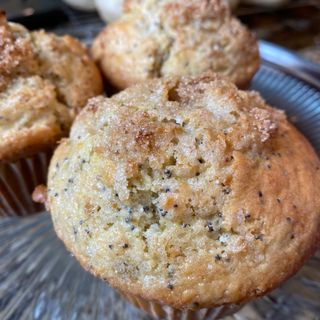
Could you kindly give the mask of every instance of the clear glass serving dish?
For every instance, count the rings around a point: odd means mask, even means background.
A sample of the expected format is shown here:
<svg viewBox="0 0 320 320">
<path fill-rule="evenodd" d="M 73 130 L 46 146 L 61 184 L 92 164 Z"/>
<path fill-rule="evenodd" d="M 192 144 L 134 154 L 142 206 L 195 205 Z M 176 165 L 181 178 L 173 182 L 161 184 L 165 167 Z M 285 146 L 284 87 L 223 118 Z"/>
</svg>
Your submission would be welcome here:
<svg viewBox="0 0 320 320">
<path fill-rule="evenodd" d="M 151 319 L 146 315 L 132 306 L 110 287 L 83 270 L 76 261 L 65 249 L 55 235 L 49 214 L 43 213 L 25 218 L 8 218 L 0 220 L 0 320 L 37 319 L 93 319 L 124 320 Z M 272 105 L 285 110 L 290 118 L 311 141 L 318 153 L 320 153 L 320 77 L 319 66 L 313 65 L 278 47 L 262 42 L 260 47 L 263 60 L 261 68 L 253 80 L 251 88 L 260 92 L 265 99 Z M 251 302 L 229 319 L 245 320 L 260 320 L 264 319 L 281 320 L 285 319 L 298 320 L 313 320 L 320 319 L 320 250 L 302 269 L 299 273 L 288 281 L 284 285 L 267 296 Z M 93 37 L 102 26 L 102 22 L 94 15 L 72 15 L 69 22 L 53 30 L 61 34 L 66 33 L 74 35 L 86 43 L 90 43 Z"/>
</svg>

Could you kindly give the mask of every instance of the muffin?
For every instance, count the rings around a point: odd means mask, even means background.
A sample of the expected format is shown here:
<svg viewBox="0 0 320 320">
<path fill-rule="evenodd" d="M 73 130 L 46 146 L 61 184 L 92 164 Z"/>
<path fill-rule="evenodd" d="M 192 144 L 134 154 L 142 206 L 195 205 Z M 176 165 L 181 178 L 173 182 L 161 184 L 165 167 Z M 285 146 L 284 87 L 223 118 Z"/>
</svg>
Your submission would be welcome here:
<svg viewBox="0 0 320 320">
<path fill-rule="evenodd" d="M 0 133 L 2 138 L 0 144 L 0 216 L 27 214 L 35 209 L 32 203 L 31 194 L 34 188 L 40 181 L 44 182 L 49 155 L 48 150 L 52 149 L 58 140 L 67 135 L 75 115 L 86 105 L 87 99 L 103 92 L 102 81 L 100 74 L 94 62 L 90 60 L 85 48 L 74 38 L 67 36 L 61 37 L 42 31 L 30 32 L 21 25 L 7 22 L 4 14 L 0 14 Z"/>
<path fill-rule="evenodd" d="M 222 0 L 160 0 L 126 0 L 124 4 L 125 13 L 116 21 L 107 25 L 94 41 L 92 48 L 92 54 L 95 60 L 100 66 L 107 80 L 118 89 L 122 89 L 139 82 L 143 82 L 147 79 L 172 76 L 199 75 L 210 70 L 227 77 L 241 87 L 246 87 L 259 67 L 259 54 L 257 41 L 247 28 L 231 15 L 229 5 Z"/>
<path fill-rule="evenodd" d="M 95 0 L 96 9 L 97 9 L 99 14 L 104 21 L 108 22 L 113 21 L 117 19 L 122 15 L 123 5 L 123 0 L 110 0 L 106 2 L 105 0 Z M 227 4 L 228 3 L 232 10 L 236 8 L 238 5 L 240 0 L 226 0 Z M 144 0 L 130 0 L 132 1 L 127 0 L 126 8 L 129 5 L 134 1 L 138 3 Z M 71 2 L 71 0 L 64 0 L 67 2 Z"/>
<path fill-rule="evenodd" d="M 310 144 L 288 121 L 284 113 L 267 105 L 257 93 L 238 90 L 234 84 L 211 73 L 198 77 L 155 79 L 129 88 L 110 98 L 94 97 L 74 121 L 69 139 L 64 139 L 55 152 L 50 165 L 47 195 L 42 187 L 34 193 L 37 198 L 45 198 L 57 235 L 85 269 L 109 283 L 135 304 L 160 318 L 179 319 L 187 316 L 199 319 L 212 319 L 230 313 L 247 301 L 266 294 L 294 274 L 314 252 L 319 243 L 320 227 L 320 161 Z"/>
</svg>

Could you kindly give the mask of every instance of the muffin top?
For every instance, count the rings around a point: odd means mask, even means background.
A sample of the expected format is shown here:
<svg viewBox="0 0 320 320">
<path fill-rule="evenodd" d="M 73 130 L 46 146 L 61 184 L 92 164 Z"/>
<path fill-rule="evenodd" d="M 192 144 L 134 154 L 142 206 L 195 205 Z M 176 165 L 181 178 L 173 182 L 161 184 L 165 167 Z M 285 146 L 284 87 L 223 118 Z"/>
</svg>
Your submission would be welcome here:
<svg viewBox="0 0 320 320">
<path fill-rule="evenodd" d="M 69 139 L 65 139 L 55 151 L 49 170 L 47 203 L 58 235 L 69 249 L 85 268 L 122 291 L 179 308 L 192 308 L 211 307 L 232 303 L 239 303 L 267 292 L 293 274 L 314 251 L 319 239 L 320 223 L 320 162 L 313 149 L 302 135 L 288 122 L 284 113 L 267 105 L 257 93 L 238 90 L 235 85 L 213 74 L 195 78 L 152 80 L 128 89 L 110 98 L 99 97 L 92 99 L 74 122 Z"/>
<path fill-rule="evenodd" d="M 0 144 L 0 160 L 9 160 L 35 152 L 52 145 L 63 136 L 67 134 L 74 116 L 86 103 L 89 98 L 102 93 L 102 81 L 98 69 L 90 59 L 85 48 L 75 39 L 69 36 L 60 37 L 43 31 L 30 32 L 21 25 L 7 22 L 4 14 L 0 14 L 0 133 L 2 138 Z"/>
<path fill-rule="evenodd" d="M 138 82 L 142 82 L 147 79 L 171 76 L 198 75 L 204 72 L 212 71 L 228 77 L 240 87 L 246 86 L 255 73 L 259 65 L 259 58 L 258 45 L 254 36 L 235 18 L 231 16 L 229 5 L 222 0 L 127 0 L 124 4 L 125 13 L 120 19 L 107 25 L 94 41 L 92 49 L 93 57 L 100 65 L 107 79 L 116 87 L 122 89 Z"/>
</svg>

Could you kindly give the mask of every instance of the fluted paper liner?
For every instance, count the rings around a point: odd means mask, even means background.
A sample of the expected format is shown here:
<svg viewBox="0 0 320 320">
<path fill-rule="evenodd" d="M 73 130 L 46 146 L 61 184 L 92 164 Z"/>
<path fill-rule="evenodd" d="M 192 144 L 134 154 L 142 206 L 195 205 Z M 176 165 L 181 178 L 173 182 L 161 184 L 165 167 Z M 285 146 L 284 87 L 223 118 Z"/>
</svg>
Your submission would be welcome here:
<svg viewBox="0 0 320 320">
<path fill-rule="evenodd" d="M 143 310 L 150 315 L 156 319 L 179 320 L 214 320 L 222 318 L 233 314 L 239 310 L 244 306 L 242 305 L 227 305 L 214 308 L 205 308 L 197 310 L 187 310 L 189 309 L 181 310 L 175 309 L 167 305 L 162 305 L 158 303 L 151 301 L 146 300 L 140 297 L 126 293 L 121 292 L 121 294 L 135 306 Z"/>
<path fill-rule="evenodd" d="M 23 158 L 11 163 L 0 163 L 0 217 L 26 216 L 40 212 L 45 209 L 42 205 L 34 203 L 31 197 L 32 193 L 36 186 L 46 183 L 47 174 L 50 158 L 52 154 L 52 150 L 39 153 L 31 157 Z"/>
</svg>

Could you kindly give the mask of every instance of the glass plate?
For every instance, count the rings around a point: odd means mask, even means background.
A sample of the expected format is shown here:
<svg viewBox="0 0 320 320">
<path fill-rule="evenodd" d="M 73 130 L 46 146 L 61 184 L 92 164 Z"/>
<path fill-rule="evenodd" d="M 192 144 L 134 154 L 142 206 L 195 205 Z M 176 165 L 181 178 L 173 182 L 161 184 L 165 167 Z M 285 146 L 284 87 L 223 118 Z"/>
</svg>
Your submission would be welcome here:
<svg viewBox="0 0 320 320">
<path fill-rule="evenodd" d="M 150 318 L 121 298 L 118 293 L 103 282 L 84 271 L 76 261 L 65 249 L 55 235 L 49 214 L 44 213 L 26 218 L 9 218 L 0 220 L 0 320 L 31 319 L 103 319 L 114 320 L 123 319 L 134 320 L 141 319 L 146 320 Z M 264 61 L 253 81 L 251 88 L 260 92 L 267 102 L 286 111 L 290 118 L 311 141 L 318 153 L 320 152 L 320 91 L 315 87 L 298 77 L 289 74 L 290 70 Z M 264 319 L 281 320 L 285 319 L 300 320 L 320 320 L 320 250 L 298 273 L 281 287 L 264 297 L 249 303 L 237 313 L 226 319 L 249 320 L 260 320 Z M 80 19 L 73 15 L 70 23 L 55 30 L 59 33 L 69 33 L 88 43 L 103 24 L 95 17 L 90 15 Z M 305 80 L 309 77 L 301 77 Z"/>
</svg>

